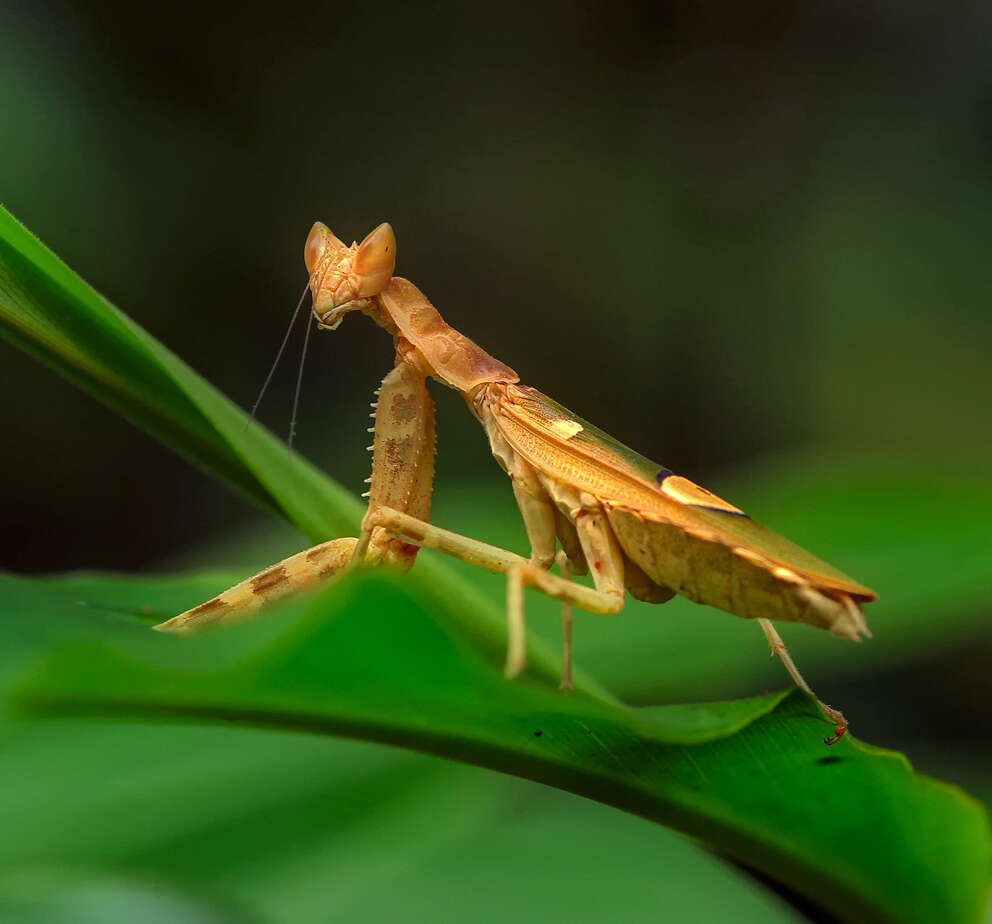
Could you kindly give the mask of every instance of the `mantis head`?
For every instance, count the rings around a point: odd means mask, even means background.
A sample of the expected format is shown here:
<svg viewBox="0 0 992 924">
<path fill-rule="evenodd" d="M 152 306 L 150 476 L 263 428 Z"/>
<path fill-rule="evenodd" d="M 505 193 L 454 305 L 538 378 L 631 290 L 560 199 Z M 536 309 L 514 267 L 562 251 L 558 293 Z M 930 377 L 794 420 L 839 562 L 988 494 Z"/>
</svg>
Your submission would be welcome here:
<svg viewBox="0 0 992 924">
<path fill-rule="evenodd" d="M 304 257 L 310 280 L 310 287 L 313 300 L 313 312 L 321 327 L 335 329 L 348 311 L 366 309 L 370 300 L 379 294 L 391 280 L 395 265 L 396 243 L 392 227 L 387 223 L 380 224 L 360 244 L 354 243 L 348 248 L 324 223 L 316 222 L 309 233 L 305 246 Z"/>
</svg>

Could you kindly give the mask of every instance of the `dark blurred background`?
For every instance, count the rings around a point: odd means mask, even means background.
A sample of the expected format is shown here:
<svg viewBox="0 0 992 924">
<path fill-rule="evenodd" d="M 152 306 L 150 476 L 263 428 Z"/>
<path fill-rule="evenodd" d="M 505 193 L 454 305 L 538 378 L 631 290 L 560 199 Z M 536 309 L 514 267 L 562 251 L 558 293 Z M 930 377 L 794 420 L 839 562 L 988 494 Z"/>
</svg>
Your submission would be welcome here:
<svg viewBox="0 0 992 924">
<path fill-rule="evenodd" d="M 992 69 L 988 52 L 992 8 L 982 4 L 722 2 L 641 5 L 612 2 L 464 4 L 212 5 L 189 14 L 117 2 L 97 4 L 0 5 L 0 174 L 4 204 L 79 273 L 242 406 L 252 406 L 305 280 L 302 243 L 317 218 L 349 242 L 388 219 L 398 235 L 398 273 L 414 280 L 452 323 L 546 392 L 648 456 L 741 502 L 775 527 L 797 521 L 799 542 L 816 538 L 815 505 L 851 504 L 849 534 L 828 533 L 813 548 L 883 593 L 871 661 L 826 638 L 827 697 L 860 714 L 864 738 L 909 749 L 919 765 L 992 796 L 988 774 L 992 648 L 985 595 L 991 581 L 992 322 L 989 217 L 992 212 Z M 3 511 L 0 565 L 22 573 L 81 568 L 157 570 L 210 557 L 189 548 L 228 549 L 226 535 L 258 535 L 270 527 L 249 505 L 6 344 L 0 344 Z M 305 376 L 297 447 L 357 494 L 367 470 L 366 403 L 391 362 L 391 345 L 378 329 L 354 316 L 336 334 L 314 337 Z M 508 517 L 509 490 L 458 396 L 435 389 L 440 419 L 436 518 L 448 525 L 492 499 Z M 288 430 L 300 331 L 259 413 L 278 433 Z M 963 600 L 957 575 L 921 596 L 927 575 L 951 573 L 966 552 L 971 583 Z M 773 494 L 778 470 L 806 493 L 763 501 L 751 473 Z M 802 517 L 803 499 L 822 474 L 832 486 Z M 663 686 L 627 693 L 645 702 L 674 695 Z M 747 694 L 729 681 L 688 692 Z M 938 628 L 951 613 L 966 614 L 968 630 Z M 896 641 L 907 624 L 922 628 L 913 643 Z M 736 620 L 712 613 L 714 635 Z M 903 558 L 883 557 L 891 537 Z"/>
<path fill-rule="evenodd" d="M 79 273 L 245 407 L 254 402 L 303 283 L 302 242 L 316 218 L 350 241 L 388 219 L 399 236 L 399 272 L 415 280 L 448 319 L 545 391 L 654 459 L 700 480 L 797 448 L 925 459 L 936 475 L 949 461 L 985 461 L 992 441 L 988 235 L 992 94 L 986 42 L 992 14 L 983 5 L 726 3 L 633 5 L 591 2 L 530 5 L 346 4 L 261 11 L 239 5 L 159 17 L 132 3 L 17 5 L 3 9 L 1 191 L 6 205 Z M 80 566 L 145 568 L 198 533 L 219 530 L 251 514 L 243 504 L 8 346 L 0 345 L 7 379 L 17 383 L 0 409 L 0 429 L 5 434 L 3 564 L 23 572 Z M 392 360 L 389 342 L 355 318 L 336 335 L 316 337 L 305 377 L 298 446 L 343 482 L 358 487 L 365 473 L 364 422 L 367 399 Z M 497 475 L 470 418 L 442 394 L 438 483 Z M 260 411 L 278 433 L 287 430 L 299 340 Z M 138 512 L 143 526 L 140 543 L 117 527 Z M 39 517 L 39 496 L 59 518 Z"/>
</svg>

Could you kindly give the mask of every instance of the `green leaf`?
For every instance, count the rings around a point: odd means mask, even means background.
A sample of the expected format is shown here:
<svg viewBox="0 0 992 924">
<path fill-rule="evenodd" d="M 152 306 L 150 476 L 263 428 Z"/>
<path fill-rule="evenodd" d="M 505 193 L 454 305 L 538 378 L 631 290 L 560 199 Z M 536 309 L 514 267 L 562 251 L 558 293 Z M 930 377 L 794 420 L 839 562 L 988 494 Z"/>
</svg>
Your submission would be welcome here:
<svg viewBox="0 0 992 924">
<path fill-rule="evenodd" d="M 630 709 L 583 696 L 565 697 L 541 681 L 508 682 L 436 616 L 445 603 L 411 596 L 409 581 L 370 572 L 337 584 L 310 603 L 299 602 L 264 621 L 193 639 L 157 636 L 126 615 L 81 618 L 63 597 L 63 618 L 76 614 L 60 642 L 40 644 L 41 662 L 17 688 L 15 702 L 33 712 L 114 714 L 233 723 L 347 736 L 400 745 L 522 776 L 611 804 L 706 840 L 723 853 L 780 880 L 850 920 L 975 920 L 987 890 L 990 855 L 988 826 L 982 807 L 955 788 L 915 774 L 903 757 L 847 739 L 829 751 L 820 742 L 828 727 L 812 703 L 798 692 L 727 703 Z M 26 599 L 37 591 L 56 610 L 61 593 L 26 581 L 6 581 L 6 593 Z M 45 631 L 31 623 L 24 635 Z"/>
<path fill-rule="evenodd" d="M 0 819 L 17 836 L 0 839 L 0 899 L 45 901 L 54 883 L 36 869 L 112 869 L 134 887 L 152 883 L 216 897 L 219 905 L 242 904 L 238 920 L 255 920 L 248 908 L 267 921 L 366 921 L 409 920 L 543 923 L 561 919 L 588 924 L 614 919 L 619 908 L 630 924 L 654 924 L 661 908 L 678 921 L 733 920 L 758 924 L 795 922 L 797 918 L 757 882 L 681 835 L 612 808 L 534 783 L 423 755 L 359 742 L 240 727 L 48 719 L 0 725 L 4 759 L 0 764 Z"/>
<path fill-rule="evenodd" d="M 245 924 L 246 918 L 243 909 L 229 909 L 204 902 L 201 898 L 180 893 L 149 882 L 142 883 L 89 873 L 68 873 L 63 870 L 11 871 L 0 877 L 0 920 L 22 924 L 127 924 L 139 920 L 147 924 L 171 924 L 177 920 L 193 924 Z"/>
</svg>

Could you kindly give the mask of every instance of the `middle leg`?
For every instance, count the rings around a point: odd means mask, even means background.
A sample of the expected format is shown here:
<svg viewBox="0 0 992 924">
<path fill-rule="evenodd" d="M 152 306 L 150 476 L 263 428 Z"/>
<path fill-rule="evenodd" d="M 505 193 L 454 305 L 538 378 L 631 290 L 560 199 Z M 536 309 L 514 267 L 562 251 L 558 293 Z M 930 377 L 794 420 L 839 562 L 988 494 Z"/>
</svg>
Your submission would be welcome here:
<svg viewBox="0 0 992 924">
<path fill-rule="evenodd" d="M 577 606 L 589 612 L 608 614 L 616 613 L 623 605 L 622 593 L 606 592 L 578 584 L 550 572 L 517 554 L 436 526 L 387 507 L 368 512 L 365 524 L 369 531 L 380 528 L 402 542 L 439 551 L 486 570 L 508 575 L 508 649 L 506 671 L 508 676 L 516 676 L 523 670 L 526 660 L 523 588 L 529 586 L 567 604 Z M 570 667 L 572 653 L 568 648 L 564 663 Z"/>
<path fill-rule="evenodd" d="M 534 565 L 526 558 L 504 549 L 445 529 L 390 508 L 382 507 L 368 514 L 367 518 L 370 529 L 382 528 L 396 538 L 419 547 L 430 548 L 489 571 L 508 575 L 512 568 L 518 569 L 523 584 L 534 588 L 556 599 L 565 601 L 593 613 L 615 613 L 619 608 L 615 597 L 586 586 L 574 583 Z"/>
</svg>

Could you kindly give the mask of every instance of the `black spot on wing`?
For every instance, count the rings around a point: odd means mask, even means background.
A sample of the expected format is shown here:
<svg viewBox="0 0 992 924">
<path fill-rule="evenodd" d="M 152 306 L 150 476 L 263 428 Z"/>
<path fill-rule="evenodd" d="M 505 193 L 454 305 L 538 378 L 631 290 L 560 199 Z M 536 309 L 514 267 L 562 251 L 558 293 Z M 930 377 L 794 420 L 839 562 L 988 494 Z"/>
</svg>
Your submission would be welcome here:
<svg viewBox="0 0 992 924">
<path fill-rule="evenodd" d="M 661 468 L 658 472 L 655 479 L 658 487 L 660 488 L 664 480 L 675 473 L 666 468 Z"/>
</svg>

